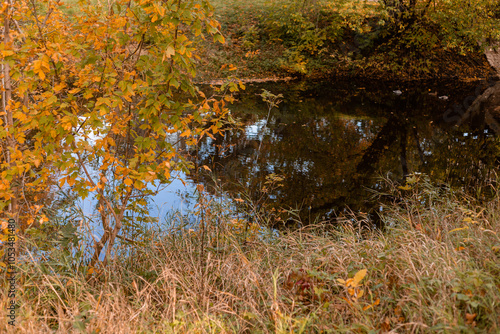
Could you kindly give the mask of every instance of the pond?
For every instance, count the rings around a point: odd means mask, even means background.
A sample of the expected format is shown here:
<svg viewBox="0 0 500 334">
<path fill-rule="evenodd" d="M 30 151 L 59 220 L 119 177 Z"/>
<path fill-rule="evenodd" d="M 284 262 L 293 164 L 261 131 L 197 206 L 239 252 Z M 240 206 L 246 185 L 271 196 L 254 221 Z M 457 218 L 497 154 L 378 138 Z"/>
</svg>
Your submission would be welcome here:
<svg viewBox="0 0 500 334">
<path fill-rule="evenodd" d="M 460 83 L 456 81 L 411 82 L 407 83 L 331 79 L 327 81 L 248 84 L 245 91 L 239 92 L 238 101 L 229 106 L 232 116 L 240 121 L 241 126 L 213 139 L 205 138 L 197 147 L 185 148 L 185 152 L 198 167 L 197 172 L 187 176 L 182 174 L 169 186 L 151 200 L 150 216 L 163 218 L 170 210 L 188 211 L 193 208 L 196 201 L 192 196 L 196 184 L 202 183 L 207 190 L 215 194 L 214 188 L 223 189 L 224 196 L 251 199 L 257 207 L 265 207 L 269 212 L 283 210 L 295 210 L 305 224 L 351 212 L 369 213 L 379 210 L 380 203 L 373 197 L 373 191 L 381 191 L 385 188 L 381 176 L 404 185 L 406 175 L 416 172 L 427 174 L 437 184 L 444 183 L 465 189 L 476 189 L 489 183 L 497 168 L 500 149 L 493 127 L 482 119 L 472 122 L 462 115 L 468 106 L 491 82 Z M 264 89 L 274 94 L 282 94 L 282 103 L 270 111 L 260 95 Z"/>
<path fill-rule="evenodd" d="M 297 209 L 303 221 L 310 222 L 320 218 L 330 218 L 346 212 L 369 212 L 378 209 L 378 202 L 372 199 L 373 190 L 382 190 L 381 176 L 404 184 L 406 174 L 415 172 L 426 173 L 436 183 L 444 183 L 467 190 L 486 184 L 498 166 L 499 146 L 492 126 L 483 121 L 472 122 L 462 115 L 475 98 L 487 87 L 487 82 L 463 83 L 445 81 L 400 83 L 392 82 L 361 82 L 341 80 L 330 81 L 251 84 L 238 97 L 239 101 L 230 107 L 233 116 L 241 121 L 243 129 L 230 131 L 214 140 L 208 138 L 188 152 L 198 166 L 207 165 L 215 175 L 203 173 L 189 177 L 192 182 L 204 184 L 209 190 L 216 180 L 231 197 L 247 197 L 270 208 Z M 282 103 L 270 111 L 259 95 L 264 90 L 283 95 Z M 269 182 L 270 175 L 275 177 L 273 182 Z"/>
</svg>

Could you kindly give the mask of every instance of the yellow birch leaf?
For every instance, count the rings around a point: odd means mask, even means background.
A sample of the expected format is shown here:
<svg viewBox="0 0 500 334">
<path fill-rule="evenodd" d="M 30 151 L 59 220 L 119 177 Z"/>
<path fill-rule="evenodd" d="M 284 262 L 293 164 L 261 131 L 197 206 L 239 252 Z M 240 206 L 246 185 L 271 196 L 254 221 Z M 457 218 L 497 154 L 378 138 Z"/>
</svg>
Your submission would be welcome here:
<svg viewBox="0 0 500 334">
<path fill-rule="evenodd" d="M 357 286 L 362 279 L 366 276 L 367 272 L 367 270 L 365 269 L 361 269 L 363 270 L 358 271 L 355 275 L 353 279 L 352 285 L 355 286 Z"/>
</svg>

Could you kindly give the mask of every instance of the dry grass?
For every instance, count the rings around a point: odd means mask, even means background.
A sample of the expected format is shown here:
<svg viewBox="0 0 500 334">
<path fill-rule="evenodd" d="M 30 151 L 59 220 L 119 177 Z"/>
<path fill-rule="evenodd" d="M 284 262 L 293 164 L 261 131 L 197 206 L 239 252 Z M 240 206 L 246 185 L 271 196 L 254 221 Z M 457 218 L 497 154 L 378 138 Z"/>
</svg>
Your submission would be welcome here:
<svg viewBox="0 0 500 334">
<path fill-rule="evenodd" d="M 472 332 L 500 333 L 500 238 L 500 200 L 498 196 L 483 207 L 472 204 L 466 196 L 431 187 L 427 182 L 420 180 L 413 183 L 402 201 L 384 210 L 387 227 L 384 232 L 343 224 L 333 228 L 323 224 L 276 236 L 260 232 L 251 224 L 247 229 L 242 221 L 229 221 L 224 213 L 206 205 L 202 211 L 206 227 L 195 230 L 181 229 L 153 237 L 148 246 L 133 248 L 129 255 L 122 254 L 104 270 L 96 271 L 89 282 L 84 280 L 85 267 L 76 267 L 69 258 L 55 256 L 52 261 L 26 261 L 20 265 L 17 332 L 25 333 L 68 332 L 103 333 L 385 333 L 467 333 Z M 5 312 L 0 313 L 0 328 L 8 328 Z M 6 309 L 7 297 L 4 292 L 0 298 L 0 308 Z M 366 276 L 360 280 L 363 268 L 367 270 Z M 358 273 L 358 279 L 348 281 Z"/>
</svg>

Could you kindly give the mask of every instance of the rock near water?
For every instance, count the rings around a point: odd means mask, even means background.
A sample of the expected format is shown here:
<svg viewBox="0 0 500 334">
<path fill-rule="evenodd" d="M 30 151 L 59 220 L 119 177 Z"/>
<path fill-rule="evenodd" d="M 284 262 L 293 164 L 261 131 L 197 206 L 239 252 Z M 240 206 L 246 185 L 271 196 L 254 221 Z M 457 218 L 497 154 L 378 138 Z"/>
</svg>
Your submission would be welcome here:
<svg viewBox="0 0 500 334">
<path fill-rule="evenodd" d="M 495 45 L 486 49 L 485 54 L 487 59 L 490 64 L 496 71 L 499 77 L 500 77 L 500 45 Z"/>
</svg>

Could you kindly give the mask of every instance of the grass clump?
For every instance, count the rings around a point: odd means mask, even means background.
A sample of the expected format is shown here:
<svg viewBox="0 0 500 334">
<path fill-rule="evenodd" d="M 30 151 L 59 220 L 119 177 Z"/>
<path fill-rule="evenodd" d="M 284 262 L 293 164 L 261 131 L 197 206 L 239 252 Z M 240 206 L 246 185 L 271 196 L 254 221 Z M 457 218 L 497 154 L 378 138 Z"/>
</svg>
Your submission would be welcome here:
<svg viewBox="0 0 500 334">
<path fill-rule="evenodd" d="M 331 224 L 323 223 L 288 232 L 276 232 L 260 227 L 257 222 L 265 217 L 253 217 L 253 222 L 235 216 L 231 209 L 202 197 L 197 210 L 191 217 L 197 225 L 186 226 L 185 217 L 178 216 L 168 231 L 151 230 L 144 235 L 145 244 L 140 247 L 123 245 L 113 260 L 107 266 L 90 270 L 73 258 L 74 254 L 57 247 L 37 259 L 29 256 L 19 263 L 18 332 L 149 333 L 382 333 L 391 331 L 401 333 L 497 333 L 500 329 L 500 216 L 500 200 L 498 196 L 482 206 L 459 192 L 433 186 L 422 176 L 416 176 L 404 188 L 393 187 L 391 192 L 398 195 L 399 201 L 384 208 L 385 229 L 381 231 L 348 219 Z M 0 328 L 8 328 L 6 315 L 0 315 Z M 3 291 L 0 303 L 4 308 L 10 300 Z"/>
</svg>

